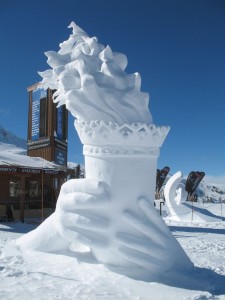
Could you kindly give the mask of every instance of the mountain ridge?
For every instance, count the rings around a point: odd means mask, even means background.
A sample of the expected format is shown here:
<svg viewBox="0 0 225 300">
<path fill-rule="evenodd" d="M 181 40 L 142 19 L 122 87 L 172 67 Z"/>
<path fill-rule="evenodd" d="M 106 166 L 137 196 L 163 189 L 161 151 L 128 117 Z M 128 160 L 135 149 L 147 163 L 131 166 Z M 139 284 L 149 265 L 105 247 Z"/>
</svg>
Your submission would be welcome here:
<svg viewBox="0 0 225 300">
<path fill-rule="evenodd" d="M 7 130 L 0 124 L 0 143 L 9 144 L 16 146 L 20 148 L 27 149 L 27 144 L 26 140 L 17 136 L 13 133 Z"/>
</svg>

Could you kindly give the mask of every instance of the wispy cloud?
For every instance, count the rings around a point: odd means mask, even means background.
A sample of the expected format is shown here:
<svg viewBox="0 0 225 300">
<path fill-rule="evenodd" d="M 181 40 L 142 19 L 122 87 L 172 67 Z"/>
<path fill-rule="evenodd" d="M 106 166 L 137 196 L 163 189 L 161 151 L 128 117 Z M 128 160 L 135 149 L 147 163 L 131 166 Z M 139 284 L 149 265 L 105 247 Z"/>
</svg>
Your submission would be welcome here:
<svg viewBox="0 0 225 300">
<path fill-rule="evenodd" d="M 0 108 L 0 114 L 10 115 L 11 113 L 12 112 L 8 109 L 2 108 Z"/>
<path fill-rule="evenodd" d="M 213 184 L 218 184 L 225 185 L 225 175 L 218 176 L 214 176 L 206 175 L 204 179 L 205 182 Z"/>
</svg>

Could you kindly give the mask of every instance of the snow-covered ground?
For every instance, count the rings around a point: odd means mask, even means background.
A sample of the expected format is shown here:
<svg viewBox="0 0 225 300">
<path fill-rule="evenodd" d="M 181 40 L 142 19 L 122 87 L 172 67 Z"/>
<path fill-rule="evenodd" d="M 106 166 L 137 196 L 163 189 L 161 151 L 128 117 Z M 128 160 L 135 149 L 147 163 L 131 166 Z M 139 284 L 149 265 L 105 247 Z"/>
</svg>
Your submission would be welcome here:
<svg viewBox="0 0 225 300">
<path fill-rule="evenodd" d="M 211 223 L 188 223 L 174 222 L 170 221 L 168 225 L 174 235 L 190 258 L 199 269 L 199 275 L 197 279 L 190 278 L 190 282 L 187 282 L 186 286 L 172 286 L 151 282 L 137 281 L 121 275 L 114 273 L 95 261 L 86 248 L 74 244 L 74 251 L 69 253 L 54 254 L 31 251 L 22 254 L 14 252 L 10 253 L 10 248 L 8 248 L 8 257 L 0 257 L 0 299 L 4 300 L 9 299 L 20 299 L 24 300 L 29 299 L 35 300 L 48 299 L 83 299 L 91 300 L 100 299 L 109 299 L 113 300 L 122 299 L 136 300 L 137 299 L 168 299 L 200 299 L 225 299 L 225 222 Z M 0 253 L 5 245 L 29 231 L 36 228 L 36 224 L 9 223 L 2 223 L 0 226 Z M 221 212 L 221 205 L 209 203 L 206 208 L 211 212 L 220 216 Z"/>
</svg>

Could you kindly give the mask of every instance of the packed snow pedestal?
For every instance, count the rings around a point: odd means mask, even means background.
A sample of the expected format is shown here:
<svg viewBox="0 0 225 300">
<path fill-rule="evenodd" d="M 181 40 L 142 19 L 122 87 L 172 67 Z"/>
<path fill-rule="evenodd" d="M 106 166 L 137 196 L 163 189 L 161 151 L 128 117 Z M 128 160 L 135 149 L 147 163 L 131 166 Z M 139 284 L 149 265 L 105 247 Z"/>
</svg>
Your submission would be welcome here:
<svg viewBox="0 0 225 300">
<path fill-rule="evenodd" d="M 154 207 L 155 178 L 159 148 L 168 132 L 169 128 L 143 124 L 125 124 L 121 126 L 115 123 L 109 123 L 96 121 L 90 122 L 81 122 L 75 121 L 77 131 L 84 146 L 86 173 L 86 180 L 98 180 L 105 183 L 107 187 L 101 196 L 107 205 L 100 206 L 94 211 L 81 212 L 81 215 L 101 220 L 97 230 L 90 230 L 90 234 L 84 231 L 85 239 L 78 239 L 90 247 L 92 252 L 98 261 L 117 271 L 137 279 L 158 281 L 172 272 L 182 272 L 192 269 L 193 265 L 185 253 L 158 214 Z M 67 235 L 67 229 L 61 218 L 59 232 L 66 237 L 73 240 L 72 235 Z M 56 210 L 58 217 L 63 211 L 63 204 L 59 205 Z M 82 235 L 80 227 L 72 229 Z M 95 240 L 90 236 L 95 234 Z"/>
</svg>

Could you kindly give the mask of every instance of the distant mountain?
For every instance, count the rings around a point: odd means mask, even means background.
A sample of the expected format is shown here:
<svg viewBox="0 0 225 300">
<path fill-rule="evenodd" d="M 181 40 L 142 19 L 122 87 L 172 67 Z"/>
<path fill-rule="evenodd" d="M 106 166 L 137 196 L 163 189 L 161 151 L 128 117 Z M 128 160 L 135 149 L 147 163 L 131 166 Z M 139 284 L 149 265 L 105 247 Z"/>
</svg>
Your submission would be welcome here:
<svg viewBox="0 0 225 300">
<path fill-rule="evenodd" d="M 0 143 L 9 144 L 11 144 L 24 149 L 27 149 L 27 145 L 26 140 L 19 137 L 9 131 L 5 129 L 0 125 Z"/>
<path fill-rule="evenodd" d="M 221 201 L 225 203 L 225 185 L 213 184 L 207 183 L 203 181 L 204 182 L 200 183 L 198 188 L 197 189 L 196 193 L 198 196 L 199 201 L 206 202 L 212 202 L 214 203 L 221 202 Z"/>
<path fill-rule="evenodd" d="M 218 184 L 214 184 L 207 182 L 203 180 L 199 185 L 196 190 L 195 193 L 197 196 L 197 200 L 198 202 L 211 203 L 218 203 L 222 202 L 225 203 L 225 183 L 224 185 Z M 171 175 L 168 175 L 165 181 L 161 190 L 161 197 L 163 197 L 164 189 L 165 186 Z M 186 183 L 186 179 L 184 179 L 182 181 L 184 185 Z"/>
</svg>

